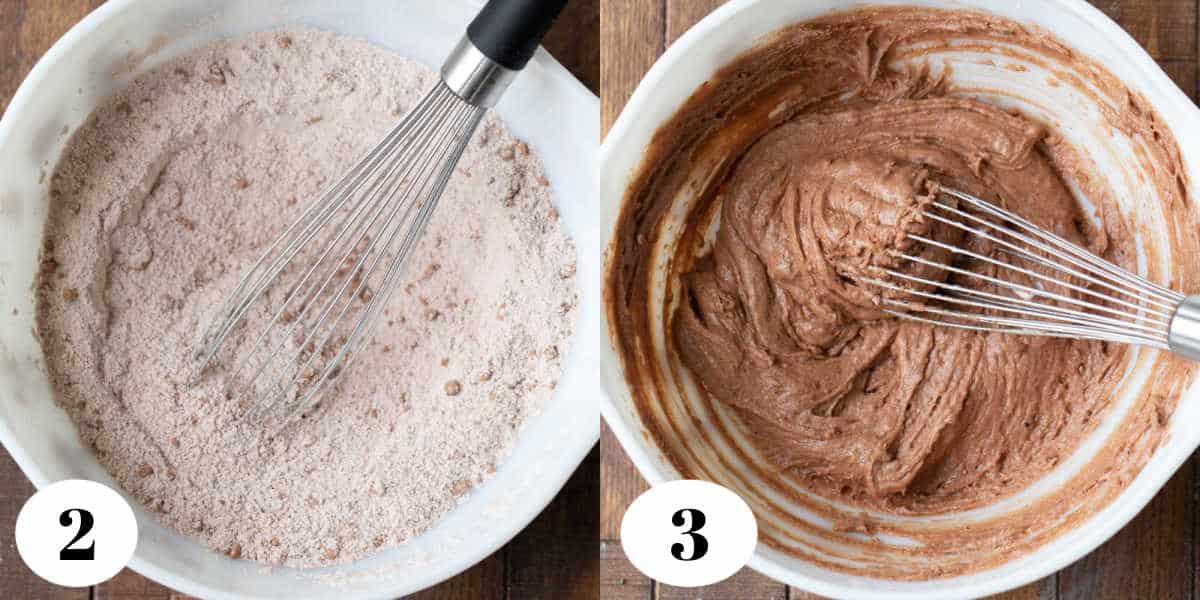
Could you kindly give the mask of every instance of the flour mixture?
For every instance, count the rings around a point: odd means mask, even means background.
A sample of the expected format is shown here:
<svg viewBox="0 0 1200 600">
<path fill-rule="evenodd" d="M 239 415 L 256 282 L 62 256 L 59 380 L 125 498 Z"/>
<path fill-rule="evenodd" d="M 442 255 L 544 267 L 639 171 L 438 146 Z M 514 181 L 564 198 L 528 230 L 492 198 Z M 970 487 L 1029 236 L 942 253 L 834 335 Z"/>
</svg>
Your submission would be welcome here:
<svg viewBox="0 0 1200 600">
<path fill-rule="evenodd" d="M 219 369 L 189 389 L 200 334 L 216 307 L 262 250 L 302 209 L 387 132 L 437 79 L 424 67 L 365 43 L 309 30 L 257 34 L 211 45 L 147 73 L 101 106 L 75 134 L 52 177 L 52 199 L 39 280 L 38 329 L 59 400 L 108 471 L 164 523 L 234 557 L 300 567 L 346 561 L 401 543 L 429 528 L 496 470 L 521 430 L 553 392 L 574 321 L 574 249 L 557 221 L 548 183 L 532 151 L 489 115 L 470 144 L 379 327 L 348 374 L 326 389 L 322 405 L 274 438 L 239 419 L 239 400 L 222 394 L 223 374 Z"/>
</svg>

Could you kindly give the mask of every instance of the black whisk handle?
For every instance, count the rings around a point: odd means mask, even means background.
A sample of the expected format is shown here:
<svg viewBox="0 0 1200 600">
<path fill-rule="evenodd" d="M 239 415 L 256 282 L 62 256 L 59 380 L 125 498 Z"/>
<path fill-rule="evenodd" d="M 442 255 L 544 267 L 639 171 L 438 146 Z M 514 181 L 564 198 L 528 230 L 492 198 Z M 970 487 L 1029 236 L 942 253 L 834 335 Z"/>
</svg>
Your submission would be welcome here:
<svg viewBox="0 0 1200 600">
<path fill-rule="evenodd" d="M 476 48 L 493 61 L 506 68 L 514 71 L 522 69 L 533 55 L 542 39 L 566 4 L 568 0 L 490 0 L 468 26 L 467 35 Z"/>
</svg>

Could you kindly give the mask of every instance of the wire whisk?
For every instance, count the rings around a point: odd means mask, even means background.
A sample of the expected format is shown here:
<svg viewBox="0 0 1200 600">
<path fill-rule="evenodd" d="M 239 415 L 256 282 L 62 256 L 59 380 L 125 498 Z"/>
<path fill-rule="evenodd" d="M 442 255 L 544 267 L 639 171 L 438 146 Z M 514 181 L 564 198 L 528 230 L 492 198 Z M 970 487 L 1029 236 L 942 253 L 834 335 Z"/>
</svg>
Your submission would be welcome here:
<svg viewBox="0 0 1200 600">
<path fill-rule="evenodd" d="M 315 202 L 273 242 L 243 278 L 219 310 L 220 317 L 207 333 L 203 365 L 208 366 L 248 314 L 263 300 L 270 304 L 266 321 L 246 344 L 245 358 L 235 362 L 228 380 L 267 397 L 251 409 L 250 416 L 260 418 L 303 389 L 298 408 L 303 411 L 326 380 L 339 376 L 364 334 L 373 328 L 396 287 L 406 259 L 417 242 L 470 137 L 486 111 L 463 101 L 440 82 L 383 140 Z M 255 386 L 265 375 L 269 385 Z"/>
<path fill-rule="evenodd" d="M 949 259 L 936 261 L 913 250 L 895 250 L 898 266 L 874 267 L 875 277 L 863 277 L 864 281 L 884 289 L 878 298 L 884 312 L 895 317 L 972 330 L 1109 341 L 1167 350 L 1200 360 L 1200 299 L 1180 294 L 1121 268 L 1010 211 L 972 195 L 943 187 L 938 195 L 922 209 L 923 218 L 963 237 L 959 243 L 920 233 L 907 233 L 907 237 L 919 246 L 935 249 Z M 921 273 L 905 272 L 902 265 L 921 265 Z"/>
<path fill-rule="evenodd" d="M 443 65 L 439 82 L 380 142 L 301 214 L 266 250 L 221 305 L 204 334 L 197 380 L 219 364 L 226 370 L 226 393 L 251 397 L 246 416 L 258 422 L 278 414 L 277 424 L 285 425 L 314 406 L 319 390 L 347 370 L 385 309 L 402 276 L 407 261 L 436 208 L 439 199 L 482 118 L 532 56 L 544 34 L 563 7 L 566 0 L 491 0 L 481 11 Z"/>
</svg>

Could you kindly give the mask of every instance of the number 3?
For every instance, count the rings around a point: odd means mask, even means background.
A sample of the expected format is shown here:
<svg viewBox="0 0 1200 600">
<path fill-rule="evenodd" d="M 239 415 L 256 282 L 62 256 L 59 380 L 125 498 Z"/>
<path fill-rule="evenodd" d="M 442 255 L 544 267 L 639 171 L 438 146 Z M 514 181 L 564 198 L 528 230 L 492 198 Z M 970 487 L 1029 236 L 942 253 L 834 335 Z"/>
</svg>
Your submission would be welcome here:
<svg viewBox="0 0 1200 600">
<path fill-rule="evenodd" d="M 78 542 L 90 532 L 94 525 L 94 518 L 91 512 L 83 509 L 73 508 L 60 513 L 59 522 L 64 528 L 72 525 L 73 521 L 70 513 L 75 512 L 79 513 L 80 524 L 75 536 L 65 547 L 60 550 L 59 556 L 60 560 L 95 560 L 95 541 L 88 548 L 73 548 L 72 546 Z"/>
<path fill-rule="evenodd" d="M 697 532 L 705 525 L 706 519 L 704 513 L 697 509 L 691 508 L 687 508 L 676 511 L 672 516 L 672 524 L 682 528 L 685 524 L 685 514 L 691 514 L 691 524 L 689 529 L 682 533 L 692 538 L 692 552 L 689 558 L 683 558 L 684 548 L 684 543 L 674 543 L 671 547 L 671 553 L 674 558 L 685 562 L 698 560 L 707 554 L 708 546 L 707 538 Z"/>
</svg>

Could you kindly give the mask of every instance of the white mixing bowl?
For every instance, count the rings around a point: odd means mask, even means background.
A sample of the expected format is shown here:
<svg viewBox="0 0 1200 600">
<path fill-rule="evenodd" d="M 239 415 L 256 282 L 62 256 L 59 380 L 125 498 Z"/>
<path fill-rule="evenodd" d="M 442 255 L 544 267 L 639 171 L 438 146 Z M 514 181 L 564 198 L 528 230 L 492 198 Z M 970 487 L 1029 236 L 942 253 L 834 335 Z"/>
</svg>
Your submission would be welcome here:
<svg viewBox="0 0 1200 600">
<path fill-rule="evenodd" d="M 738 55 L 759 43 L 765 35 L 792 23 L 861 6 L 895 4 L 985 11 L 1052 32 L 1063 42 L 1097 62 L 1149 101 L 1182 146 L 1190 197 L 1200 176 L 1200 153 L 1187 140 L 1200 139 L 1200 112 L 1131 37 L 1084 0 L 1041 0 L 1030 2 L 999 0 L 811 0 L 803 2 L 768 0 L 732 0 L 699 23 L 670 47 L 644 78 L 601 147 L 599 163 L 601 224 L 611 237 L 627 187 L 633 180 L 652 137 L 694 91 Z M 1029 582 L 1065 567 L 1102 543 L 1135 516 L 1200 443 L 1200 430 L 1193 426 L 1200 413 L 1195 377 L 1189 381 L 1168 424 L 1165 439 L 1144 466 L 1112 500 L 1031 551 L 984 570 L 937 580 L 906 581 L 849 575 L 760 542 L 750 567 L 788 584 L 828 596 L 862 598 L 958 598 L 992 594 Z M 1124 162 L 1131 162 L 1128 145 L 1093 111 L 1061 89 L 1046 85 L 1046 74 L 1036 77 L 1037 68 L 1005 70 L 976 56 L 952 57 L 951 79 L 988 96 L 988 89 L 1008 90 L 1040 102 L 1012 104 L 1057 123 L 1069 141 L 1092 154 L 1101 173 L 1111 174 L 1111 186 L 1126 217 L 1136 221 L 1137 236 L 1160 236 L 1170 226 L 1193 227 L 1182 211 L 1176 216 L 1150 209 L 1158 199 L 1134 178 L 1120 177 Z M 726 475 L 757 511 L 760 532 L 782 531 L 781 536 L 801 547 L 812 538 L 775 512 L 757 508 L 796 506 L 787 516 L 829 532 L 832 523 L 776 494 L 760 478 L 720 451 L 725 443 L 748 447 L 728 413 L 714 412 L 712 418 L 725 424 L 721 427 L 682 417 L 668 442 L 689 449 L 686 461 L 703 467 L 702 472 Z M 608 320 L 609 338 L 601 350 L 601 382 L 607 397 L 600 410 L 642 475 L 653 485 L 681 477 L 681 473 L 665 455 L 644 419 L 662 419 L 661 414 L 692 415 L 689 382 L 665 392 L 646 416 L 635 406 L 613 338 L 616 324 Z M 1102 449 L 1118 424 L 1131 413 L 1134 394 L 1124 393 L 1117 397 L 1101 422 L 1072 456 L 1027 490 L 970 513 L 923 518 L 916 526 L 960 527 L 972 519 L 1004 514 L 1058 488 Z M 1156 355 L 1143 351 L 1127 376 L 1126 392 L 1144 383 L 1145 363 Z M 663 361 L 661 315 L 651 317 L 655 331 L 648 360 Z M 677 204 L 667 215 L 662 244 L 671 244 L 682 212 Z M 656 263 L 649 276 L 652 293 L 662 294 L 664 265 Z M 663 263 L 672 253 L 660 250 L 655 259 Z M 1170 272 L 1170 265 L 1154 263 L 1159 273 Z M 1119 486 L 1120 475 L 1105 485 Z M 804 550 L 819 554 L 814 544 Z"/>
<path fill-rule="evenodd" d="M 69 31 L 44 56 L 17 91 L 0 125 L 0 273 L 0 440 L 36 487 L 68 478 L 86 478 L 117 486 L 79 440 L 67 415 L 55 405 L 38 344 L 32 334 L 34 307 L 32 286 L 47 207 L 48 177 L 66 141 L 102 98 L 142 72 L 206 42 L 255 31 L 304 25 L 365 39 L 436 68 L 482 4 L 479 0 L 365 0 L 332 2 L 328 0 L 111 0 Z M 528 424 L 511 456 L 484 485 L 440 523 L 403 546 L 349 564 L 318 569 L 266 569 L 252 562 L 232 560 L 160 525 L 132 499 L 142 535 L 130 568 L 175 589 L 204 598 L 393 598 L 420 590 L 453 576 L 494 552 L 528 524 L 552 499 L 598 439 L 598 390 L 593 367 L 599 342 L 599 270 L 593 162 L 598 138 L 598 100 L 546 53 L 540 50 L 496 109 L 513 133 L 533 146 L 543 160 L 562 221 L 577 245 L 580 294 L 578 326 L 556 393 L 540 415 Z"/>
</svg>

